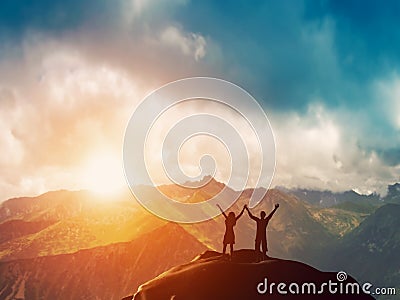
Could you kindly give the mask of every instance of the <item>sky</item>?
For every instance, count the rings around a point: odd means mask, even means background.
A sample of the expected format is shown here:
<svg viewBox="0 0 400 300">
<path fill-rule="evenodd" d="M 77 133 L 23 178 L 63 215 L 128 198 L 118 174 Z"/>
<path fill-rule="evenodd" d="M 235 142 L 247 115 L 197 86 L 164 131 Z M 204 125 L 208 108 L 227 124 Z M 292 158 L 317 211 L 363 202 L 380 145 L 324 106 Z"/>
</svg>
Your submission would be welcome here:
<svg viewBox="0 0 400 300">
<path fill-rule="evenodd" d="M 398 1 L 385 1 L 385 6 L 377 1 L 234 1 L 227 4 L 223 1 L 145 0 L 50 1 L 2 0 L 0 4 L 0 199 L 36 194 L 55 189 L 102 188 L 124 182 L 121 162 L 124 133 L 130 117 L 144 96 L 166 83 L 187 77 L 210 76 L 230 81 L 245 89 L 257 99 L 270 120 L 276 143 L 276 168 L 272 185 L 339 191 L 353 189 L 361 193 L 385 193 L 387 185 L 400 181 L 400 23 L 397 15 L 400 5 Z M 170 121 L 190 110 L 183 109 L 168 117 Z M 217 179 L 224 180 L 224 170 L 218 170 Z M 198 161 L 185 161 L 189 167 Z"/>
</svg>

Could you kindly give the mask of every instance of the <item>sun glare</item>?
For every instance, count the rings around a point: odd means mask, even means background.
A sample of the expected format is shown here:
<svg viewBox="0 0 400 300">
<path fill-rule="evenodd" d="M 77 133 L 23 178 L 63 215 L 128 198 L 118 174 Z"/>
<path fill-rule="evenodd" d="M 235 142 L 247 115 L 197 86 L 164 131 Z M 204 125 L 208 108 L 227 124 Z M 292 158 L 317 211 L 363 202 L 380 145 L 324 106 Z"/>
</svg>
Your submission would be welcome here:
<svg viewBox="0 0 400 300">
<path fill-rule="evenodd" d="M 125 184 L 125 179 L 123 173 L 122 163 L 117 154 L 105 152 L 103 153 L 98 153 L 88 158 L 87 162 L 84 166 L 82 174 L 82 181 L 85 188 L 101 196 L 111 196 L 121 191 Z"/>
</svg>

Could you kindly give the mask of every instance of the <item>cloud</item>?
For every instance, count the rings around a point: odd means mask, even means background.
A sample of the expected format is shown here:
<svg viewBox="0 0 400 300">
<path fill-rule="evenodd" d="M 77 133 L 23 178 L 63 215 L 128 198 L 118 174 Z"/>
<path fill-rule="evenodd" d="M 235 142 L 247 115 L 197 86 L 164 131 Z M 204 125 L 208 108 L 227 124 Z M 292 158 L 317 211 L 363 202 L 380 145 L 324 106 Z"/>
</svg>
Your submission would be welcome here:
<svg viewBox="0 0 400 300">
<path fill-rule="evenodd" d="M 181 52 L 185 55 L 193 56 L 196 61 L 204 57 L 206 53 L 206 41 L 204 37 L 199 34 L 192 33 L 188 34 L 181 31 L 183 30 L 176 28 L 178 27 L 170 26 L 163 30 L 160 37 L 161 42 L 162 42 L 169 46 L 178 48 Z"/>
<path fill-rule="evenodd" d="M 378 192 L 382 194 L 386 193 L 386 184 L 398 180 L 398 167 L 391 165 L 387 165 L 386 161 L 375 150 L 362 146 L 364 142 L 361 137 L 368 137 L 367 132 L 363 132 L 363 128 L 352 126 L 352 124 L 362 124 L 362 116 L 358 116 L 342 110 L 329 110 L 319 103 L 312 103 L 305 114 L 287 113 L 272 114 L 271 118 L 277 142 L 277 168 L 274 181 L 274 185 L 281 185 L 289 187 L 305 187 L 326 190 L 340 191 L 354 189 L 364 193 Z"/>
<path fill-rule="evenodd" d="M 262 159 L 259 142 L 249 122 L 254 126 L 254 122 L 259 122 L 252 115 L 248 115 L 246 119 L 236 111 L 223 104 L 203 99 L 194 99 L 173 106 L 163 113 L 155 122 L 148 136 L 146 147 L 146 164 L 152 178 L 156 184 L 168 182 L 167 174 L 163 170 L 167 170 L 172 178 L 181 183 L 187 182 L 190 178 L 182 177 L 174 161 L 178 156 L 179 165 L 183 173 L 190 177 L 200 176 L 201 171 L 206 171 L 205 175 L 213 175 L 217 180 L 227 183 L 232 177 L 231 183 L 233 188 L 240 189 L 244 186 L 251 187 L 257 185 Z M 171 152 L 172 148 L 166 148 L 167 153 L 166 160 L 163 160 L 162 153 L 166 136 L 173 130 L 171 139 L 180 151 Z M 193 121 L 199 114 L 206 115 L 207 122 L 199 124 Z M 188 137 L 184 134 L 188 132 L 197 132 L 200 127 L 203 134 Z M 214 163 L 200 162 L 206 154 L 213 159 Z M 235 171 L 239 178 L 232 175 L 232 165 L 236 166 Z M 180 130 L 172 127 L 180 123 L 184 125 Z M 245 147 L 246 155 L 240 152 L 241 146 Z M 220 118 L 223 122 L 217 122 L 214 117 Z M 183 138 L 188 138 L 182 145 Z M 201 170 L 202 166 L 207 170 Z"/>
<path fill-rule="evenodd" d="M 248 5 L 242 2 L 236 3 L 228 8 L 211 2 L 200 5 L 190 2 L 182 11 L 177 19 L 185 21 L 192 30 L 201 32 L 219 42 L 223 56 L 223 72 L 226 77 L 248 89 L 262 104 L 271 119 L 277 137 L 278 161 L 277 180 L 279 184 L 327 189 L 342 190 L 360 186 L 362 191 L 384 191 L 387 184 L 399 180 L 398 160 L 397 156 L 399 144 L 397 119 L 398 115 L 397 82 L 387 76 L 400 68 L 400 62 L 395 52 L 399 45 L 396 28 L 398 21 L 393 13 L 397 9 L 389 5 L 385 7 L 367 0 L 365 13 L 350 3 L 339 4 L 331 1 L 319 3 L 304 1 L 289 6 L 281 2 L 260 3 Z M 371 24 L 367 15 L 375 15 Z M 190 15 L 189 10 L 196 10 L 196 15 Z M 305 139 L 308 143 L 303 143 L 300 139 Z M 322 112 L 323 118 L 317 118 Z"/>
<path fill-rule="evenodd" d="M 18 195 L 34 194 L 50 189 L 80 187 L 75 175 L 92 152 L 107 146 L 119 152 L 127 120 L 137 104 L 148 92 L 170 81 L 191 76 L 208 76 L 224 78 L 242 86 L 258 99 L 270 117 L 277 139 L 277 163 L 276 184 L 338 190 L 354 188 L 364 191 L 380 191 L 399 178 L 399 141 L 400 119 L 399 95 L 398 22 L 393 7 L 367 3 L 366 15 L 374 13 L 374 18 L 367 18 L 350 3 L 322 2 L 318 4 L 306 1 L 288 5 L 284 2 L 233 3 L 228 7 L 218 2 L 200 1 L 95 1 L 52 1 L 46 0 L 24 5 L 19 1 L 0 2 L 0 144 L 2 148 L 0 183 L 0 199 Z M 199 140 L 189 150 L 207 148 L 205 140 Z M 185 162 L 188 170 L 195 170 L 196 163 Z M 226 175 L 224 170 L 219 174 L 222 179 Z"/>
<path fill-rule="evenodd" d="M 149 91 L 169 81 L 196 73 L 207 74 L 209 67 L 198 65 L 198 61 L 206 56 L 207 41 L 202 35 L 185 30 L 183 26 L 169 19 L 175 5 L 183 5 L 182 1 L 164 3 L 164 9 L 160 11 L 156 3 L 133 1 L 131 8 L 134 12 L 131 19 L 118 18 L 100 23 L 98 17 L 104 13 L 102 3 L 97 7 L 102 13 L 94 16 L 88 4 L 74 3 L 67 4 L 84 11 L 75 18 L 91 15 L 85 20 L 71 22 L 72 14 L 67 14 L 61 26 L 52 25 L 51 20 L 44 19 L 40 22 L 32 16 L 35 6 L 24 12 L 30 16 L 25 20 L 15 20 L 21 26 L 18 31 L 10 27 L 7 20 L 0 21 L 3 31 L 19 35 L 18 40 L 0 34 L 4 49 L 0 57 L 0 144 L 2 148 L 0 184 L 1 200 L 13 196 L 37 194 L 47 190 L 63 188 L 84 188 L 79 174 L 89 157 L 106 149 L 118 156 L 121 154 L 124 131 L 129 118 L 135 107 Z M 119 1 L 107 14 L 111 17 L 122 16 L 127 12 Z M 151 10 L 155 10 L 159 18 L 152 19 Z"/>
<path fill-rule="evenodd" d="M 3 197 L 36 193 L 55 188 L 78 188 L 80 183 L 75 179 L 73 174 L 85 158 L 105 145 L 111 144 L 114 151 L 119 152 L 118 145 L 123 137 L 123 131 L 132 106 L 132 100 L 138 97 L 137 89 L 128 76 L 118 69 L 88 63 L 80 55 L 50 43 L 45 46 L 43 39 L 36 50 L 33 44 L 25 54 L 24 61 L 9 61 L 0 71 L 7 74 L 8 81 L 4 80 L 0 89 L 0 109 L 2 118 L 0 136 L 4 156 L 0 162 L 3 171 L 1 175 L 0 185 L 5 187 Z"/>
<path fill-rule="evenodd" d="M 388 120 L 391 126 L 396 130 L 400 130 L 400 76 L 395 72 L 388 78 L 382 79 L 374 81 L 374 86 L 376 101 L 375 105 L 377 109 L 377 113 L 382 113 L 384 117 Z"/>
<path fill-rule="evenodd" d="M 261 2 L 249 4 L 237 1 L 228 8 L 208 1 L 200 7 L 192 2 L 179 11 L 178 20 L 184 20 L 191 31 L 200 32 L 218 42 L 223 54 L 221 58 L 224 77 L 250 90 L 254 96 L 262 102 L 264 107 L 276 110 L 299 109 L 306 109 L 311 97 L 322 97 L 333 104 L 338 103 L 340 91 L 338 85 L 349 86 L 341 77 L 340 63 L 337 59 L 335 40 L 337 34 L 334 20 L 328 15 L 324 16 L 317 20 L 305 18 L 306 4 L 300 1 L 291 6 L 281 2 Z M 189 11 L 197 11 L 192 16 Z"/>
</svg>

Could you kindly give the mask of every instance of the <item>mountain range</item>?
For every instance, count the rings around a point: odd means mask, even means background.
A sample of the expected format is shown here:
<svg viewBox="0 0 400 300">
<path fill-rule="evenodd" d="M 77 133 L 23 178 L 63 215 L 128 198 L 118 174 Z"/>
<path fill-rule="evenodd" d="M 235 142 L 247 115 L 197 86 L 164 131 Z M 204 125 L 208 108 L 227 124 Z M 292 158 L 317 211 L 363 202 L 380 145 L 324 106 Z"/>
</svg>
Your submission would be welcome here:
<svg viewBox="0 0 400 300">
<path fill-rule="evenodd" d="M 208 250 L 220 250 L 222 238 L 225 229 L 224 218 L 220 216 L 204 222 L 183 225 L 167 222 L 154 216 L 141 207 L 129 193 L 124 193 L 111 199 L 105 199 L 86 191 L 63 191 L 47 192 L 37 197 L 27 197 L 10 199 L 0 204 L 0 299 L 119 299 L 135 292 L 140 285 L 173 267 L 186 263 L 202 252 Z M 282 188 L 269 190 L 263 200 L 252 212 L 257 216 L 261 210 L 271 211 L 275 203 L 279 203 L 280 207 L 268 226 L 269 256 L 298 261 L 328 271 L 346 270 L 358 280 L 369 280 L 377 284 L 390 284 L 399 288 L 400 263 L 398 258 L 400 235 L 399 219 L 400 213 L 396 201 L 397 185 L 390 190 L 386 199 L 376 199 L 372 196 L 361 197 L 349 193 L 340 201 L 322 205 L 316 200 L 317 190 L 308 199 L 306 193 L 301 198 L 294 192 Z M 226 186 L 212 178 L 206 178 L 206 184 L 199 188 L 184 188 L 174 185 L 159 186 L 159 190 L 178 201 L 191 202 L 202 202 L 212 197 Z M 252 248 L 254 243 L 255 222 L 245 215 L 237 221 L 235 249 Z M 228 210 L 238 213 L 254 191 L 250 189 L 238 192 L 228 188 L 228 195 L 239 196 L 238 201 Z M 154 187 L 142 187 L 148 190 L 149 198 L 154 192 Z"/>
<path fill-rule="evenodd" d="M 327 250 L 329 254 L 323 262 L 325 269 L 345 269 L 352 274 L 357 275 L 357 279 L 364 281 L 369 281 L 380 286 L 387 286 L 400 287 L 400 205 L 396 204 L 388 204 L 379 208 L 355 229 L 345 236 L 336 244 L 332 245 L 331 249 Z"/>
</svg>

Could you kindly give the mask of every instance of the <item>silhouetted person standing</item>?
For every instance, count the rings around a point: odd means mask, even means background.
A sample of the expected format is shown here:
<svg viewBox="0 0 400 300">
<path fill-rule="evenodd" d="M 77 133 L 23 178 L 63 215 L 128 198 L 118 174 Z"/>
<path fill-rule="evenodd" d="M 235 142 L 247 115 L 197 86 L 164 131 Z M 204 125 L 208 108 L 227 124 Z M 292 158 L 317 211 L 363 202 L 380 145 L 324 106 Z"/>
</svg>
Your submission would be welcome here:
<svg viewBox="0 0 400 300">
<path fill-rule="evenodd" d="M 266 217 L 266 215 L 265 211 L 261 211 L 260 216 L 260 218 L 254 216 L 250 211 L 247 206 L 246 204 L 244 208 L 248 211 L 249 217 L 255 221 L 256 221 L 257 225 L 256 237 L 255 242 L 255 249 L 256 253 L 260 253 L 260 245 L 262 248 L 262 259 L 265 259 L 267 251 L 268 251 L 267 242 L 267 233 L 266 229 L 269 222 L 272 217 L 278 208 L 280 204 L 275 204 L 275 207 L 273 211 Z"/>
<path fill-rule="evenodd" d="M 223 215 L 225 218 L 225 224 L 226 228 L 223 241 L 223 254 L 226 254 L 226 248 L 229 243 L 230 247 L 230 256 L 232 259 L 233 250 L 233 246 L 235 243 L 235 236 L 233 227 L 235 226 L 238 219 L 243 215 L 245 207 L 243 207 L 243 208 L 239 215 L 236 217 L 234 212 L 229 212 L 228 216 L 225 213 L 219 205 L 217 203 L 217 206 L 221 211 Z"/>
</svg>

